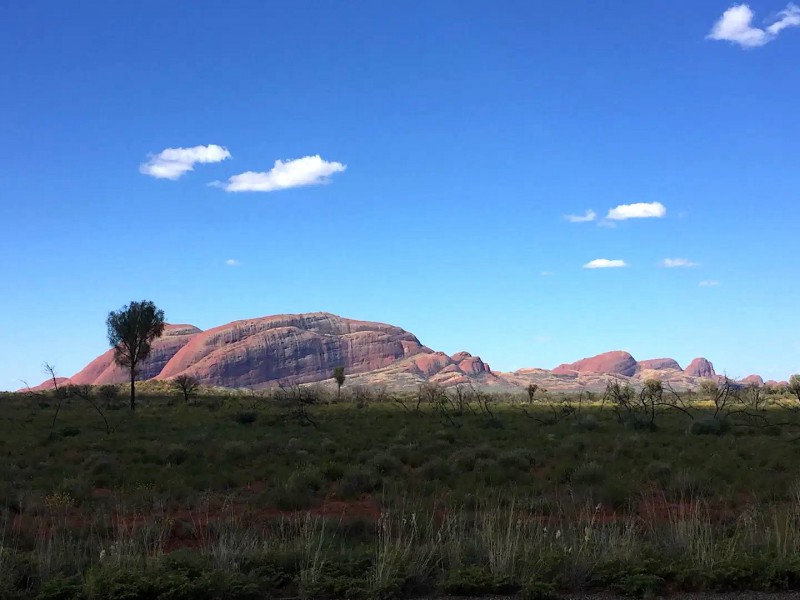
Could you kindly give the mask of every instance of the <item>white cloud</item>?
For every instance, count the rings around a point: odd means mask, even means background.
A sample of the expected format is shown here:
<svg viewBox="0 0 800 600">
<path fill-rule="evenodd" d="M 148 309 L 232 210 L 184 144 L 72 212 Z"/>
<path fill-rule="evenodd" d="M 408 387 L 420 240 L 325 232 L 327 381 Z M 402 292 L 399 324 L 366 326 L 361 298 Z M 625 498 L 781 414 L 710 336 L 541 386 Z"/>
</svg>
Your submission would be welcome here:
<svg viewBox="0 0 800 600">
<path fill-rule="evenodd" d="M 704 280 L 699 282 L 699 286 L 702 287 L 715 287 L 720 285 L 720 282 L 716 280 Z"/>
<path fill-rule="evenodd" d="M 334 161 L 330 162 L 323 160 L 319 154 L 285 161 L 276 160 L 272 169 L 266 172 L 258 172 L 250 171 L 232 176 L 226 183 L 216 181 L 212 184 L 229 192 L 257 191 L 267 192 L 304 186 L 324 184 L 329 182 L 329 177 L 335 173 L 345 171 L 346 165 Z"/>
<path fill-rule="evenodd" d="M 148 154 L 148 161 L 139 166 L 140 173 L 154 177 L 175 180 L 187 172 L 192 171 L 195 163 L 216 163 L 231 157 L 230 152 L 224 147 L 212 144 L 205 146 L 198 146 L 187 148 L 168 148 L 157 154 Z"/>
<path fill-rule="evenodd" d="M 768 33 L 776 36 L 784 29 L 789 27 L 800 26 L 800 7 L 790 2 L 785 9 L 778 13 L 779 20 L 776 21 L 766 28 Z"/>
<path fill-rule="evenodd" d="M 617 223 L 614 221 L 609 220 L 604 218 L 597 223 L 598 227 L 613 229 L 617 227 Z"/>
<path fill-rule="evenodd" d="M 597 215 L 594 211 L 589 209 L 585 213 L 584 215 L 565 215 L 565 219 L 571 223 L 576 223 L 591 222 L 595 220 Z"/>
<path fill-rule="evenodd" d="M 225 261 L 225 264 L 229 266 L 238 266 L 241 264 L 239 260 L 231 258 Z"/>
<path fill-rule="evenodd" d="M 583 265 L 584 270 L 585 269 L 616 268 L 620 268 L 629 266 L 624 260 L 614 259 L 607 259 L 601 258 L 599 259 L 595 259 Z"/>
<path fill-rule="evenodd" d="M 666 208 L 659 202 L 653 202 L 651 203 L 636 203 L 624 205 L 620 205 L 610 210 L 606 216 L 606 219 L 614 221 L 621 220 L 625 220 L 635 218 L 660 218 L 666 216 Z"/>
<path fill-rule="evenodd" d="M 754 14 L 747 4 L 739 4 L 727 9 L 713 27 L 707 38 L 712 40 L 727 41 L 738 44 L 744 48 L 753 48 L 762 46 L 775 39 L 782 30 L 791 27 L 800 26 L 800 7 L 790 2 L 786 8 L 778 13 L 777 20 L 764 29 L 752 26 Z"/>
<path fill-rule="evenodd" d="M 540 276 L 550 276 L 554 275 L 554 272 L 545 270 L 540 272 Z"/>
<path fill-rule="evenodd" d="M 666 258 L 661 262 L 661 266 L 667 268 L 671 268 L 692 267 L 697 266 L 697 263 L 685 258 Z"/>
</svg>

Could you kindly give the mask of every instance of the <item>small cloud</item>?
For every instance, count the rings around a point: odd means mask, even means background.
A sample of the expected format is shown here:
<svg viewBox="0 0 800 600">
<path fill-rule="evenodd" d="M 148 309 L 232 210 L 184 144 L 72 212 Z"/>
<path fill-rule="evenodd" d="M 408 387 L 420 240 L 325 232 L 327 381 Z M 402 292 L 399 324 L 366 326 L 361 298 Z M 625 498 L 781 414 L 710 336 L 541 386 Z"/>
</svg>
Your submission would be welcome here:
<svg viewBox="0 0 800 600">
<path fill-rule="evenodd" d="M 176 180 L 185 173 L 193 170 L 194 163 L 214 163 L 222 161 L 231 157 L 230 152 L 224 147 L 212 144 L 205 146 L 198 146 L 187 148 L 168 148 L 156 154 L 148 154 L 148 161 L 139 166 L 140 173 L 157 178 Z"/>
<path fill-rule="evenodd" d="M 585 269 L 618 268 L 622 268 L 628 266 L 624 260 L 614 259 L 609 259 L 601 258 L 599 259 L 595 259 L 583 265 L 584 270 Z"/>
<path fill-rule="evenodd" d="M 713 27 L 706 39 L 722 41 L 728 41 L 739 45 L 743 48 L 753 48 L 762 46 L 774 40 L 782 30 L 791 27 L 800 26 L 800 7 L 790 2 L 786 8 L 778 13 L 777 20 L 764 29 L 752 26 L 754 14 L 747 4 L 739 4 L 727 9 Z"/>
<path fill-rule="evenodd" d="M 250 191 L 267 192 L 304 186 L 317 185 L 328 183 L 331 175 L 338 172 L 343 172 L 347 167 L 343 163 L 324 161 L 319 154 L 285 161 L 276 160 L 272 169 L 265 172 L 258 172 L 250 171 L 232 176 L 227 182 L 214 182 L 210 184 L 230 192 L 241 192 Z"/>
<path fill-rule="evenodd" d="M 230 258 L 225 261 L 225 264 L 229 266 L 238 266 L 242 265 L 240 261 L 236 259 Z"/>
<path fill-rule="evenodd" d="M 553 340 L 550 336 L 542 335 L 537 335 L 539 336 L 535 336 L 534 341 L 539 344 L 544 344 L 548 343 Z"/>
<path fill-rule="evenodd" d="M 720 282 L 717 280 L 704 280 L 699 282 L 699 286 L 702 287 L 715 287 L 720 285 Z"/>
<path fill-rule="evenodd" d="M 635 218 L 660 218 L 666 216 L 666 208 L 659 202 L 654 202 L 650 203 L 636 203 L 624 205 L 620 205 L 610 210 L 606 216 L 606 220 L 614 221 L 625 220 Z"/>
<path fill-rule="evenodd" d="M 571 223 L 576 223 L 591 222 L 595 220 L 597 215 L 593 210 L 590 209 L 585 211 L 584 215 L 564 215 L 566 220 Z"/>
<path fill-rule="evenodd" d="M 663 267 L 668 268 L 677 268 L 692 267 L 697 266 L 697 263 L 685 258 L 666 258 L 659 264 Z"/>
<path fill-rule="evenodd" d="M 544 276 L 545 277 L 554 275 L 554 272 L 550 271 L 541 271 L 540 274 L 540 276 Z"/>
<path fill-rule="evenodd" d="M 604 218 L 598 222 L 597 226 L 600 227 L 612 229 L 617 227 L 617 223 L 615 221 L 611 221 Z"/>
</svg>

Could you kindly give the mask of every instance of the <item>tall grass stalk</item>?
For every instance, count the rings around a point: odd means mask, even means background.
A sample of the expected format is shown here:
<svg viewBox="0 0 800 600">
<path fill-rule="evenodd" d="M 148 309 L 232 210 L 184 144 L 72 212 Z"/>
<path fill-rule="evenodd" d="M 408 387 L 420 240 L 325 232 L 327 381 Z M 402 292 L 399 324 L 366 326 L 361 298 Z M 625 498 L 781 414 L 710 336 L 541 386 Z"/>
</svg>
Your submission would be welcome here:
<svg viewBox="0 0 800 600">
<path fill-rule="evenodd" d="M 515 502 L 513 498 L 507 510 L 500 510 L 496 507 L 481 511 L 478 519 L 476 531 L 478 542 L 484 549 L 491 574 L 497 579 L 502 578 L 513 579 L 517 571 L 520 558 L 520 545 L 524 529 L 522 516 L 515 508 Z M 529 542 L 534 540 L 537 536 L 528 537 Z"/>
</svg>

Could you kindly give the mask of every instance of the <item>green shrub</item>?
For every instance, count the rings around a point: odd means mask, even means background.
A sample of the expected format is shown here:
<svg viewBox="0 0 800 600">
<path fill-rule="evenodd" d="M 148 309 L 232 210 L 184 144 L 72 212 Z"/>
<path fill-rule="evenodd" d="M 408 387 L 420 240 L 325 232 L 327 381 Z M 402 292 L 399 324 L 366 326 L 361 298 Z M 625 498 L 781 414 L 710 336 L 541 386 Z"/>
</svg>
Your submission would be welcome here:
<svg viewBox="0 0 800 600">
<path fill-rule="evenodd" d="M 479 565 L 472 565 L 453 570 L 448 573 L 446 578 L 442 585 L 442 591 L 447 594 L 458 596 L 481 596 L 493 593 L 495 589 L 495 586 L 493 578 L 487 567 Z"/>
<path fill-rule="evenodd" d="M 490 459 L 479 459 L 476 463 L 476 472 L 480 474 L 485 484 L 489 486 L 500 486 L 517 481 L 520 475 L 520 471 L 514 466 L 509 467 L 501 465 L 498 460 Z"/>
<path fill-rule="evenodd" d="M 258 417 L 258 413 L 254 411 L 242 410 L 243 411 L 238 411 L 233 415 L 233 419 L 240 424 L 245 425 L 251 424 L 255 422 Z"/>
<path fill-rule="evenodd" d="M 0 591 L 3 591 L 3 585 L 13 590 L 26 590 L 34 587 L 38 577 L 38 566 L 35 555 L 31 553 L 15 551 L 0 545 Z"/>
<path fill-rule="evenodd" d="M 634 483 L 624 479 L 616 478 L 604 483 L 599 490 L 597 499 L 604 505 L 616 510 L 629 508 L 632 502 L 639 492 Z"/>
<path fill-rule="evenodd" d="M 523 587 L 519 596 L 520 600 L 558 600 L 558 595 L 556 592 L 555 586 L 551 583 L 540 581 L 533 581 L 528 583 Z"/>
<path fill-rule="evenodd" d="M 562 440 L 559 454 L 573 457 L 574 458 L 581 458 L 581 457 L 586 449 L 586 443 L 584 439 L 576 435 L 573 435 Z"/>
<path fill-rule="evenodd" d="M 325 487 L 325 478 L 319 469 L 307 467 L 294 472 L 284 483 L 278 485 L 269 493 L 268 498 L 278 509 L 287 511 L 304 510 L 310 508 L 316 503 L 318 493 Z"/>
<path fill-rule="evenodd" d="M 403 472 L 403 464 L 399 459 L 388 453 L 380 453 L 373 458 L 373 464 L 377 472 L 382 475 L 394 475 Z"/>
<path fill-rule="evenodd" d="M 658 428 L 655 422 L 651 421 L 649 416 L 633 413 L 627 413 L 623 419 L 623 425 L 628 429 L 635 431 L 655 432 Z"/>
<path fill-rule="evenodd" d="M 323 487 L 325 483 L 325 479 L 320 470 L 314 467 L 306 467 L 292 474 L 287 481 L 287 485 L 296 489 L 305 489 L 314 492 L 320 491 Z"/>
<path fill-rule="evenodd" d="M 190 451 L 185 446 L 174 444 L 168 448 L 165 458 L 167 462 L 174 465 L 182 465 L 190 456 Z"/>
<path fill-rule="evenodd" d="M 478 459 L 496 459 L 497 455 L 497 450 L 493 447 L 487 444 L 482 444 L 474 449 L 475 457 Z"/>
<path fill-rule="evenodd" d="M 497 461 L 503 468 L 514 469 L 522 471 L 529 470 L 536 462 L 532 452 L 526 449 L 517 449 L 504 452 L 499 455 Z"/>
<path fill-rule="evenodd" d="M 576 431 L 585 432 L 596 431 L 600 426 L 598 419 L 594 415 L 588 414 L 577 417 L 572 426 Z"/>
<path fill-rule="evenodd" d="M 239 460 L 246 457 L 250 451 L 247 443 L 237 440 L 225 442 L 223 446 L 223 453 L 226 459 L 231 460 Z"/>
<path fill-rule="evenodd" d="M 636 598 L 648 598 L 663 593 L 665 586 L 665 581 L 661 576 L 642 573 L 636 573 L 623 576 L 619 581 L 612 585 L 612 589 L 623 595 Z"/>
<path fill-rule="evenodd" d="M 447 462 L 440 458 L 434 457 L 420 466 L 418 472 L 422 479 L 430 481 L 436 480 L 441 481 L 447 480 L 451 473 L 451 469 Z"/>
<path fill-rule="evenodd" d="M 671 480 L 672 470 L 669 464 L 662 461 L 654 461 L 649 464 L 645 470 L 645 474 L 649 479 L 658 483 L 663 488 L 667 486 Z"/>
<path fill-rule="evenodd" d="M 326 438 L 321 442 L 320 447 L 323 453 L 330 454 L 335 454 L 338 448 L 337 444 L 333 440 Z"/>
<path fill-rule="evenodd" d="M 86 477 L 94 487 L 111 488 L 121 484 L 123 473 L 116 455 L 93 453 L 84 460 L 82 466 L 82 470 Z"/>
<path fill-rule="evenodd" d="M 705 491 L 705 483 L 702 478 L 691 472 L 685 470 L 674 474 L 671 479 L 667 488 L 669 495 L 674 499 L 691 498 L 695 498 L 703 496 Z"/>
<path fill-rule="evenodd" d="M 478 456 L 476 450 L 471 448 L 463 448 L 454 452 L 450 455 L 449 462 L 454 465 L 455 469 L 460 472 L 470 472 L 474 470 Z"/>
<path fill-rule="evenodd" d="M 576 468 L 572 474 L 571 481 L 576 484 L 583 485 L 595 485 L 601 483 L 605 480 L 606 475 L 602 467 L 596 461 L 591 461 Z"/>
<path fill-rule="evenodd" d="M 211 569 L 211 561 L 209 556 L 187 549 L 177 549 L 163 556 L 161 560 L 162 565 L 169 571 L 182 573 L 190 577 L 195 578 L 199 577 L 202 573 Z"/>
<path fill-rule="evenodd" d="M 344 466 L 338 462 L 332 460 L 328 460 L 321 465 L 320 470 L 325 479 L 330 482 L 338 480 L 344 475 Z"/>
<path fill-rule="evenodd" d="M 371 492 L 380 486 L 381 482 L 380 477 L 375 473 L 362 467 L 357 467 L 346 470 L 340 482 L 339 489 L 339 494 L 345 498 L 355 498 L 362 494 Z"/>
<path fill-rule="evenodd" d="M 83 600 L 85 597 L 83 591 L 83 582 L 80 576 L 75 576 L 64 578 L 60 577 L 44 582 L 42 585 L 36 600 Z M 4 595 L 0 594 L 0 597 L 9 597 Z M 0 586 L 0 593 L 3 589 Z"/>
<path fill-rule="evenodd" d="M 709 417 L 692 422 L 690 429 L 690 433 L 693 435 L 722 435 L 730 431 L 730 423 L 723 417 Z"/>
<path fill-rule="evenodd" d="M 133 567 L 121 568 L 101 566 L 89 569 L 84 586 L 84 592 L 87 600 L 147 600 L 158 597 L 159 592 L 157 584 L 158 578 L 152 575 L 149 577 Z"/>
<path fill-rule="evenodd" d="M 395 457 L 405 465 L 413 468 L 417 467 L 423 463 L 425 458 L 417 444 L 395 444 L 389 448 L 388 453 Z"/>
<path fill-rule="evenodd" d="M 449 429 L 444 429 L 436 432 L 435 436 L 437 440 L 446 442 L 447 444 L 451 444 L 455 443 L 456 439 L 455 433 Z"/>
</svg>

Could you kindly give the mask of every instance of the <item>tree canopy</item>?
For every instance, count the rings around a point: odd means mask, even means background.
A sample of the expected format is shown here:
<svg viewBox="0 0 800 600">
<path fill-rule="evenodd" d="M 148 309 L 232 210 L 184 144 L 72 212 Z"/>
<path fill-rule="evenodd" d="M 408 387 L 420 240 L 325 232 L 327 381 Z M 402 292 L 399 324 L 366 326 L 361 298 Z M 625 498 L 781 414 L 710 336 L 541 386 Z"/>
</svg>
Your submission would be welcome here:
<svg viewBox="0 0 800 600">
<path fill-rule="evenodd" d="M 152 301 L 144 300 L 139 302 L 133 301 L 119 310 L 110 312 L 107 319 L 108 342 L 114 349 L 114 359 L 117 364 L 129 369 L 131 392 L 131 409 L 135 411 L 135 380 L 140 362 L 149 356 L 153 340 L 161 336 L 165 327 L 165 318 L 164 311 L 157 308 Z"/>
</svg>

